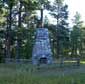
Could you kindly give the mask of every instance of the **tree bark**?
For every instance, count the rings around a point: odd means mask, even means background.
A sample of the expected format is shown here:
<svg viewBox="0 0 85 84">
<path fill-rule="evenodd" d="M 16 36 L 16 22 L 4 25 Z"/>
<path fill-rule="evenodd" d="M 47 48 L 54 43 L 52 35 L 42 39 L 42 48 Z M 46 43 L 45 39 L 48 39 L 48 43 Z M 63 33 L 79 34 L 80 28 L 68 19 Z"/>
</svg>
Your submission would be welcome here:
<svg viewBox="0 0 85 84">
<path fill-rule="evenodd" d="M 12 5 L 10 5 L 9 12 L 10 10 L 9 15 L 7 18 L 7 26 L 6 35 L 5 39 L 6 37 L 5 50 L 5 54 L 7 59 L 10 59 L 11 57 L 11 53 L 10 49 L 11 43 L 11 31 L 12 19 Z M 7 61 L 7 60 L 6 59 L 6 61 Z"/>
<path fill-rule="evenodd" d="M 21 41 L 20 37 L 19 37 L 20 35 L 19 34 L 17 35 L 17 38 L 16 41 L 18 42 L 16 43 L 16 59 L 19 59 L 20 58 L 20 47 L 21 47 L 20 42 Z M 19 7 L 19 12 L 18 12 L 18 29 L 21 28 L 21 9 L 22 9 L 22 3 L 21 0 L 20 0 L 20 7 Z M 17 32 L 18 33 L 18 32 Z"/>
<path fill-rule="evenodd" d="M 41 9 L 41 27 L 43 27 L 43 9 Z"/>
</svg>

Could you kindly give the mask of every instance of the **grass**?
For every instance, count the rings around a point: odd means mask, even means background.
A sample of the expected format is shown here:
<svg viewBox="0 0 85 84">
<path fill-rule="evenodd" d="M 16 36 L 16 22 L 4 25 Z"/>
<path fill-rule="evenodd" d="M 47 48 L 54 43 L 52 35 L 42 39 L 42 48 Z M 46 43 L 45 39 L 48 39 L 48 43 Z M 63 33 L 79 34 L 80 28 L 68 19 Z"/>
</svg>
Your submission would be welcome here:
<svg viewBox="0 0 85 84">
<path fill-rule="evenodd" d="M 1 80 L 0 78 L 0 83 L 3 84 L 85 84 L 85 79 L 84 81 L 85 77 L 85 74 L 80 74 L 68 76 L 51 76 L 47 77 L 39 76 L 34 76 L 26 74 L 20 74 L 16 76 L 12 76 L 10 77 L 11 76 L 5 77 L 4 76 Z"/>
<path fill-rule="evenodd" d="M 18 65 L 14 64 L 0 64 L 0 84 L 85 84 L 85 65 L 81 65 L 80 67 L 72 67 L 64 66 L 63 68 L 57 67 L 57 65 L 40 66 L 40 69 L 37 70 L 37 66 L 33 66 L 30 64 L 16 64 Z"/>
</svg>

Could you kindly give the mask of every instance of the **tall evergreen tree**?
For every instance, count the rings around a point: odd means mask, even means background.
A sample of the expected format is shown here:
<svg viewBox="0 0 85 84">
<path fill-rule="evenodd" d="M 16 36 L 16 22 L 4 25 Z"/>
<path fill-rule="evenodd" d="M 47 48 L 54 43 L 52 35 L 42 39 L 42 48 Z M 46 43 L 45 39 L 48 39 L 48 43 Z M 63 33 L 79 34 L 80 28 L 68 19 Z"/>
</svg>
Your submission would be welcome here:
<svg viewBox="0 0 85 84">
<path fill-rule="evenodd" d="M 77 55 L 77 50 L 79 47 L 78 43 L 79 45 L 81 42 L 81 33 L 82 23 L 80 14 L 77 12 L 76 13 L 74 17 L 73 22 L 74 26 L 73 24 L 73 29 L 71 33 L 71 37 L 72 45 L 72 53 L 71 54 L 72 56 Z"/>
<path fill-rule="evenodd" d="M 79 60 L 81 55 L 82 45 L 81 33 L 82 23 L 84 22 L 81 21 L 81 17 L 79 13 L 77 11 L 76 13 L 73 20 L 74 25 L 73 26 L 73 30 L 71 32 L 71 48 L 72 52 L 71 50 L 71 56 L 74 57 L 78 58 L 78 60 L 77 61 L 79 66 Z"/>
<path fill-rule="evenodd" d="M 7 14 L 5 15 L 6 21 L 6 26 L 5 39 L 5 54 L 7 59 L 11 57 L 11 43 L 12 39 L 11 41 L 12 34 L 11 36 L 12 30 L 11 32 L 12 26 L 12 10 L 13 6 L 15 3 L 15 1 L 13 0 L 6 0 L 8 1 L 4 0 L 3 1 L 4 4 L 3 4 L 5 8 L 6 11 L 7 9 Z"/>
<path fill-rule="evenodd" d="M 58 59 L 60 54 L 60 56 L 63 55 L 63 51 L 65 47 L 64 44 L 67 45 L 67 42 L 69 39 L 68 35 L 69 37 L 68 33 L 69 35 L 68 31 L 69 33 L 68 29 L 68 25 L 67 21 L 68 17 L 68 13 L 67 8 L 68 10 L 68 5 L 63 5 L 63 0 L 55 0 L 54 4 L 53 5 L 50 9 L 51 10 L 51 14 L 57 21 L 57 25 L 55 31 L 56 29 L 56 33 L 57 45 L 57 55 Z"/>
</svg>

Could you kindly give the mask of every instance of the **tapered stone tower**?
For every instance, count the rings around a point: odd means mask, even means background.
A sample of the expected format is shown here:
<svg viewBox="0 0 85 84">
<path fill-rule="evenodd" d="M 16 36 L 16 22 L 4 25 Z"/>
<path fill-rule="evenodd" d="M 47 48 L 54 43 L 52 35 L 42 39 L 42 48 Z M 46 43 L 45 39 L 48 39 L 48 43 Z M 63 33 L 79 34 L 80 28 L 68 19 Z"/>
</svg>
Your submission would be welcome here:
<svg viewBox="0 0 85 84">
<path fill-rule="evenodd" d="M 52 56 L 51 45 L 50 47 L 49 33 L 47 28 L 37 28 L 36 31 L 36 38 L 35 43 L 33 48 L 32 57 L 32 63 L 35 64 L 49 64 L 53 62 Z"/>
</svg>

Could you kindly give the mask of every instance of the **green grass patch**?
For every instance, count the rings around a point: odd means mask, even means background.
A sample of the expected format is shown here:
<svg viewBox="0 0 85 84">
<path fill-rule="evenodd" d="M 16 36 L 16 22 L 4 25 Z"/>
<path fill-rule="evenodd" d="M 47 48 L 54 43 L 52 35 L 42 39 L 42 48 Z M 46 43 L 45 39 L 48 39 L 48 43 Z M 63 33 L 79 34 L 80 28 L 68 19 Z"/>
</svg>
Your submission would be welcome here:
<svg viewBox="0 0 85 84">
<path fill-rule="evenodd" d="M 78 68 L 71 68 L 67 67 L 61 68 L 54 66 L 56 65 L 41 66 L 39 70 L 37 70 L 37 66 L 33 66 L 30 64 L 16 64 L 18 65 L 14 64 L 0 64 L 0 84 L 85 84 L 85 71 L 84 73 L 85 69 L 85 65 L 83 65 Z"/>
<path fill-rule="evenodd" d="M 28 73 L 25 73 L 21 74 L 11 75 L 0 77 L 0 84 L 85 84 L 85 74 L 78 74 L 72 75 L 66 76 L 68 75 L 64 76 L 66 75 L 62 76 L 64 75 L 60 76 L 45 76 L 47 77 L 43 76 L 37 76 L 29 75 Z"/>
</svg>

